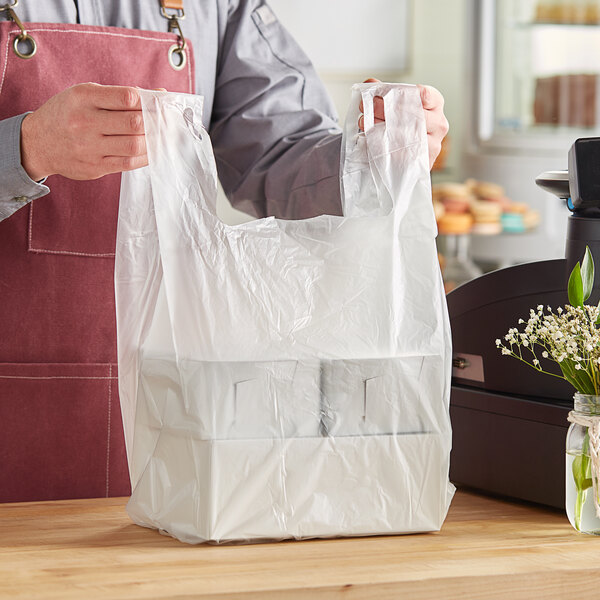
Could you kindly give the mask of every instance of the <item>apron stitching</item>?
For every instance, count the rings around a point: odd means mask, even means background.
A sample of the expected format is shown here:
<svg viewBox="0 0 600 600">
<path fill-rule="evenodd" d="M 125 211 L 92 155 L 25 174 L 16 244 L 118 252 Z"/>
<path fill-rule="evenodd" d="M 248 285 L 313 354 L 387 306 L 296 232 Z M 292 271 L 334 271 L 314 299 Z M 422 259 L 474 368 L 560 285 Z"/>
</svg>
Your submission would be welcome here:
<svg viewBox="0 0 600 600">
<path fill-rule="evenodd" d="M 40 249 L 34 248 L 30 246 L 29 251 L 37 253 L 51 254 L 58 255 L 70 255 L 90 257 L 104 257 L 108 258 L 115 257 L 115 253 L 101 253 L 95 254 L 70 251 L 54 250 Z"/>
<path fill-rule="evenodd" d="M 32 252 L 39 253 L 59 255 L 69 255 L 91 257 L 111 258 L 115 257 L 115 253 L 94 254 L 69 251 L 62 251 L 56 250 L 56 251 L 40 249 L 30 248 L 29 250 Z"/>
<path fill-rule="evenodd" d="M 115 33 L 103 31 L 91 31 L 69 30 L 61 30 L 42 28 L 27 28 L 28 33 L 37 32 L 47 32 L 60 34 L 71 33 L 83 35 L 104 35 L 118 37 L 137 39 L 145 41 L 164 43 L 171 43 L 177 38 L 176 34 L 156 32 L 161 35 L 173 36 L 168 38 L 150 37 L 139 35 Z M 19 30 L 9 31 L 9 34 L 21 32 Z"/>
<path fill-rule="evenodd" d="M 72 33 L 98 35 L 104 35 L 136 39 L 147 41 L 163 43 L 172 43 L 173 40 L 169 38 L 164 39 L 139 35 L 113 33 L 109 32 L 86 31 L 74 30 L 61 30 L 42 28 L 35 28 L 27 30 L 31 32 Z M 21 32 L 17 29 L 15 30 L 9 30 L 6 45 L 5 56 L 5 60 L 2 78 L 0 81 L 0 94 L 1 94 L 7 68 L 8 60 L 7 60 L 10 43 L 10 36 L 13 34 Z M 188 77 L 190 84 L 190 93 L 193 93 L 191 86 L 191 65 L 188 60 Z M 165 35 L 172 35 L 170 34 L 162 34 Z"/>
<path fill-rule="evenodd" d="M 36 380 L 52 380 L 56 379 L 65 380 L 106 380 L 117 379 L 117 377 L 112 375 L 108 377 L 104 376 L 28 376 L 6 375 L 0 375 L 0 379 L 13 379 Z"/>
<path fill-rule="evenodd" d="M 33 200 L 30 204 L 29 211 L 29 217 L 28 246 L 28 250 L 32 250 L 32 230 L 33 214 L 33 210 L 34 202 Z"/>
<path fill-rule="evenodd" d="M 109 485 L 110 463 L 110 445 L 111 423 L 111 415 L 112 393 L 112 365 L 109 365 L 109 382 L 108 405 L 108 412 L 107 435 L 107 446 L 106 469 L 106 497 L 109 497 Z"/>
<path fill-rule="evenodd" d="M 0 93 L 1 95 L 2 90 L 8 63 L 8 53 L 9 49 L 10 35 L 14 32 L 9 32 L 9 34 L 7 38 L 4 65 L 2 76 L 2 78 L 0 82 Z"/>
<path fill-rule="evenodd" d="M 28 246 L 28 250 L 32 252 L 62 255 L 70 255 L 92 257 L 107 257 L 105 258 L 115 257 L 115 253 L 86 253 L 63 250 L 51 250 L 32 247 L 32 230 L 33 218 L 34 200 L 30 204 L 29 221 Z"/>
</svg>

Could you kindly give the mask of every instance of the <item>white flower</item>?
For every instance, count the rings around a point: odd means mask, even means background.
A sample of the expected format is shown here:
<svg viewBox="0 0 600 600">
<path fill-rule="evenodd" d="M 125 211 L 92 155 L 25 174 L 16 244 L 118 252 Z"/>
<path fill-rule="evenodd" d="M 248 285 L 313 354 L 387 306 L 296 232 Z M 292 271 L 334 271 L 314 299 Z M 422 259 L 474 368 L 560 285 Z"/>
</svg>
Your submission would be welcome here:
<svg viewBox="0 0 600 600">
<path fill-rule="evenodd" d="M 600 329 L 594 324 L 600 312 L 599 307 L 587 305 L 576 307 L 569 305 L 553 309 L 549 306 L 545 307 L 540 304 L 536 310 L 530 308 L 528 320 L 518 319 L 519 327 L 510 328 L 505 336 L 496 340 L 496 345 L 504 355 L 510 355 L 528 364 L 539 371 L 543 372 L 539 358 L 549 360 L 557 363 L 568 362 L 569 369 L 586 370 L 594 380 L 600 379 Z M 523 347 L 533 354 L 530 361 L 524 358 Z M 506 340 L 507 347 L 503 346 Z"/>
</svg>

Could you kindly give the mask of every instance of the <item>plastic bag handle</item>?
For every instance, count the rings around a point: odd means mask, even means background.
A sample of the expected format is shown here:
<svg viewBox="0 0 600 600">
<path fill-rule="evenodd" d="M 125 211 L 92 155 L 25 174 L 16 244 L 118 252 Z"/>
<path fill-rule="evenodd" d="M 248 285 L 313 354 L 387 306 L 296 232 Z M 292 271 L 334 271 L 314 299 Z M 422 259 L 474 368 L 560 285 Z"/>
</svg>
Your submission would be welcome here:
<svg viewBox="0 0 600 600">
<path fill-rule="evenodd" d="M 364 123 L 364 131 L 366 133 L 375 126 L 374 106 L 374 101 L 375 97 L 379 97 L 383 98 L 385 119 L 387 128 L 397 128 L 400 124 L 400 115 L 393 105 L 394 99 L 392 92 L 400 88 L 416 88 L 416 86 L 409 84 L 397 84 L 382 82 L 372 82 L 374 83 L 360 84 L 356 85 L 360 90 L 363 105 Z"/>
<path fill-rule="evenodd" d="M 341 184 L 343 215 L 348 216 L 384 216 L 394 211 L 403 214 L 407 209 L 405 199 L 411 196 L 405 191 L 410 189 L 416 179 L 429 180 L 429 171 L 425 117 L 420 95 L 416 85 L 375 82 L 353 85 L 353 98 L 346 121 L 341 160 L 342 180 Z M 383 99 L 385 118 L 385 123 L 375 123 L 374 100 L 378 96 Z M 358 129 L 361 101 L 364 120 L 364 132 Z"/>
</svg>

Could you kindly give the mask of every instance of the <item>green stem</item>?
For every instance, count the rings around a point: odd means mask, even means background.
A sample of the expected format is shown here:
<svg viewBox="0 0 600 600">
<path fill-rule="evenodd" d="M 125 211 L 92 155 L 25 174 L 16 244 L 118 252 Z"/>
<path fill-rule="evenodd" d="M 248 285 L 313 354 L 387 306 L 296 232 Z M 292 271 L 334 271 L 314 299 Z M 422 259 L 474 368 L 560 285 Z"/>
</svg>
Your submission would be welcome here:
<svg viewBox="0 0 600 600">
<path fill-rule="evenodd" d="M 581 531 L 581 524 L 583 507 L 586 500 L 587 490 L 593 486 L 591 471 L 591 461 L 589 455 L 589 432 L 586 428 L 586 430 L 582 444 L 581 454 L 575 455 L 572 465 L 572 473 L 576 489 L 576 498 L 574 512 L 575 527 L 577 531 Z"/>
<path fill-rule="evenodd" d="M 577 492 L 576 499 L 574 515 L 575 521 L 575 527 L 577 531 L 581 532 L 581 525 L 582 511 L 586 496 L 587 491 L 577 488 Z"/>
</svg>

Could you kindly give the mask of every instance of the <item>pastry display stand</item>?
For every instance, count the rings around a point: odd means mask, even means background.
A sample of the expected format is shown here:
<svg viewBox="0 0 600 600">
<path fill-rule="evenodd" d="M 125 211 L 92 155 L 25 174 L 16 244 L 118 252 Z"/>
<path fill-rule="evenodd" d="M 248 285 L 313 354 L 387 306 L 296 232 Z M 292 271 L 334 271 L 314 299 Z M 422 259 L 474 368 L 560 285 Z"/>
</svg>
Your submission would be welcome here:
<svg viewBox="0 0 600 600">
<path fill-rule="evenodd" d="M 442 270 L 444 280 L 449 287 L 454 288 L 481 275 L 483 272 L 473 261 L 470 255 L 471 235 L 469 232 L 464 234 L 440 234 L 438 238 L 438 249 L 444 258 L 444 262 Z"/>
</svg>

